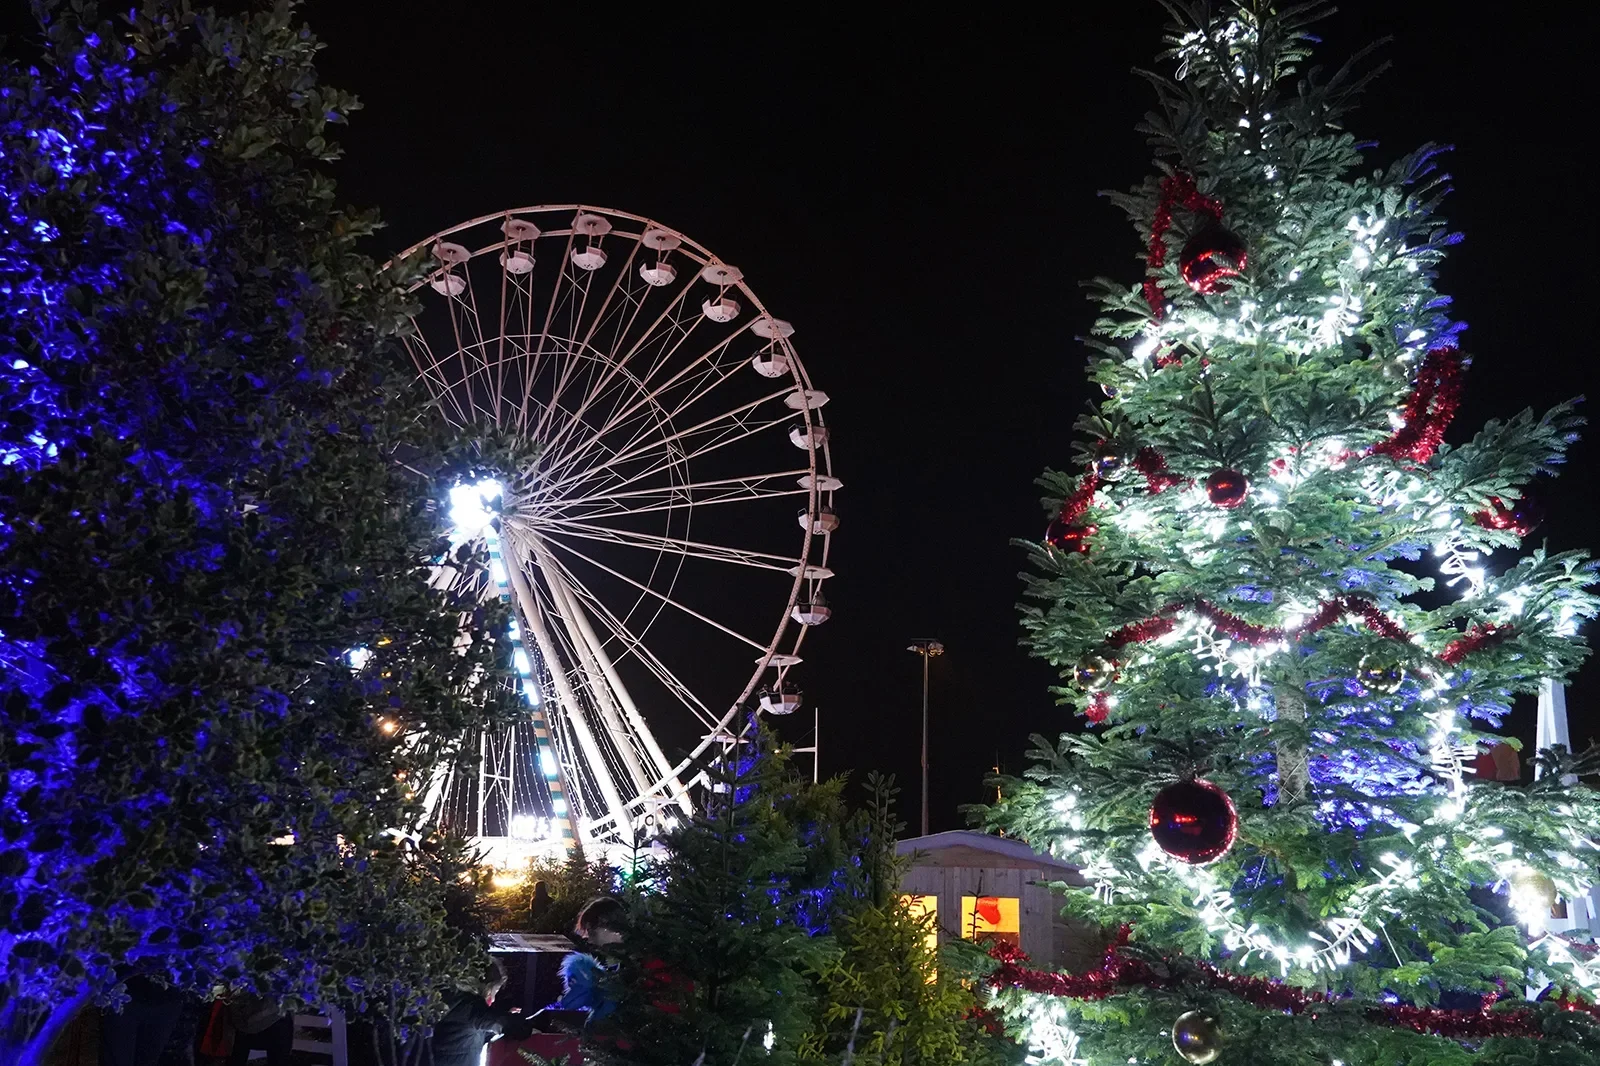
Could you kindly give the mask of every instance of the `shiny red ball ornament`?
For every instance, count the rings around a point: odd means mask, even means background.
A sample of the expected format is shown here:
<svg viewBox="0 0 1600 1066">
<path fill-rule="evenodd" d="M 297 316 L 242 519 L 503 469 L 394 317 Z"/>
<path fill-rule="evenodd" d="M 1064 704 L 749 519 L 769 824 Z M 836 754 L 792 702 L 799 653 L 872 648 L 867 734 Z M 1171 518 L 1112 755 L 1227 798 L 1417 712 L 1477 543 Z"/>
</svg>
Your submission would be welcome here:
<svg viewBox="0 0 1600 1066">
<path fill-rule="evenodd" d="M 1206 479 L 1205 486 L 1207 495 L 1211 503 L 1222 508 L 1233 508 L 1239 506 L 1245 499 L 1249 491 L 1249 484 L 1244 474 L 1236 469 L 1225 468 L 1216 471 Z"/>
<path fill-rule="evenodd" d="M 1094 454 L 1092 462 L 1093 470 L 1101 479 L 1111 481 L 1119 480 L 1126 473 L 1126 464 L 1122 453 L 1113 445 L 1107 444 L 1099 447 Z"/>
<path fill-rule="evenodd" d="M 1206 780 L 1190 779 L 1167 786 L 1157 794 L 1148 815 L 1152 837 L 1162 850 L 1180 861 L 1195 865 L 1209 864 L 1224 856 L 1234 841 L 1238 827 L 1238 816 L 1232 800 L 1222 788 Z"/>
<path fill-rule="evenodd" d="M 1096 525 L 1088 524 L 1081 525 L 1058 516 L 1048 526 L 1045 535 L 1045 543 L 1053 552 L 1076 553 L 1087 553 L 1090 549 L 1089 539 L 1099 530 Z"/>
<path fill-rule="evenodd" d="M 1000 900 L 996 897 L 979 897 L 975 902 L 975 914 L 984 922 L 992 926 L 998 926 L 1002 919 Z"/>
<path fill-rule="evenodd" d="M 1529 497 L 1525 496 L 1509 504 L 1498 497 L 1491 497 L 1489 508 L 1474 515 L 1474 522 L 1485 528 L 1509 532 L 1518 537 L 1525 537 L 1541 524 L 1543 517 L 1542 508 Z"/>
<path fill-rule="evenodd" d="M 1194 292 L 1204 295 L 1220 294 L 1227 291 L 1229 286 L 1227 279 L 1240 276 L 1248 264 L 1248 252 L 1244 243 L 1238 236 L 1214 220 L 1204 225 L 1181 249 L 1179 260 L 1179 274 Z"/>
</svg>

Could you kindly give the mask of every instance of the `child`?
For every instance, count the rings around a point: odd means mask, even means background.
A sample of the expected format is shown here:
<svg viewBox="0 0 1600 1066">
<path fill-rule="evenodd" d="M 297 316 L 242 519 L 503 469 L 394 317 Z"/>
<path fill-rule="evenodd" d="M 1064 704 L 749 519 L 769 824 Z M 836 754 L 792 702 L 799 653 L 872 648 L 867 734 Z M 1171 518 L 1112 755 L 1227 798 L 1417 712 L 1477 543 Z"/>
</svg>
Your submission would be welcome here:
<svg viewBox="0 0 1600 1066">
<path fill-rule="evenodd" d="M 578 950 L 564 958 L 559 971 L 566 992 L 556 1006 L 561 1009 L 584 1010 L 590 1012 L 590 1021 L 602 1019 L 615 1010 L 615 1004 L 602 997 L 599 982 L 605 967 L 595 955 Z M 621 942 L 625 913 L 621 902 L 611 897 L 596 897 L 585 904 L 576 917 L 572 939 L 581 946 L 593 949 L 603 949 Z"/>
<path fill-rule="evenodd" d="M 433 1066 L 478 1066 L 485 1044 L 502 1035 L 518 1039 L 528 1036 L 532 1027 L 508 1011 L 493 1006 L 495 997 L 506 982 L 508 976 L 499 961 L 491 959 L 488 969 L 478 981 L 463 982 L 444 1017 L 435 1024 L 431 1041 Z"/>
</svg>

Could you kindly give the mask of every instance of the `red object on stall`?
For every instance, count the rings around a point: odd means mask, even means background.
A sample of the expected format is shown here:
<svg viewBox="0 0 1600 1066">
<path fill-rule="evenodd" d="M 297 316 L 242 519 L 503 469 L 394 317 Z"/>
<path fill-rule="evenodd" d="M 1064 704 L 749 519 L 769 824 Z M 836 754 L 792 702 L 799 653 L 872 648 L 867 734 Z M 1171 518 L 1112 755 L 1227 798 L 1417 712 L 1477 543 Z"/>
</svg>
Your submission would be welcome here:
<svg viewBox="0 0 1600 1066">
<path fill-rule="evenodd" d="M 521 1040 L 504 1038 L 491 1042 L 488 1046 L 487 1066 L 583 1066 L 579 1037 L 563 1033 L 535 1033 Z"/>
</svg>

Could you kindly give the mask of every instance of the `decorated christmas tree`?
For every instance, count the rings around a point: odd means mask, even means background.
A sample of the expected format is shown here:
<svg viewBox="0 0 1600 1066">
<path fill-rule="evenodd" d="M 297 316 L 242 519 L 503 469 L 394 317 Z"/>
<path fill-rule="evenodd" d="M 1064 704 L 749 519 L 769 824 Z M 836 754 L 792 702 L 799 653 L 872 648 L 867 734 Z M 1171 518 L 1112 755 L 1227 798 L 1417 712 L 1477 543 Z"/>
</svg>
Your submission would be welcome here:
<svg viewBox="0 0 1600 1066">
<path fill-rule="evenodd" d="M 1024 621 L 1033 647 L 1067 676 L 1060 695 L 1086 723 L 1054 744 L 1039 738 L 1034 767 L 987 814 L 990 823 L 1081 865 L 1092 888 L 1067 893 L 1068 907 L 1108 931 L 1104 965 L 1085 973 L 1044 973 L 1005 951 L 993 982 L 1010 1024 L 1040 1063 L 1274 1063 L 1600 1062 L 1600 965 L 1589 937 L 1551 918 L 1583 897 L 1596 867 L 1600 803 L 1581 781 L 1600 761 L 1556 748 L 1531 754 L 1524 774 L 1498 734 L 1515 698 L 1565 680 L 1586 653 L 1576 626 L 1596 612 L 1586 557 L 1533 550 L 1529 484 L 1560 462 L 1579 422 L 1569 404 L 1489 423 L 1457 447 L 1444 441 L 1471 361 L 1435 277 L 1454 236 L 1437 212 L 1448 186 L 1433 145 L 1378 168 L 1342 123 L 1377 69 L 1361 56 L 1325 77 L 1307 65 L 1322 4 L 1178 3 L 1147 126 L 1158 170 L 1118 201 L 1146 249 L 1145 277 L 1096 283 L 1101 308 L 1089 377 L 1105 395 L 1081 421 L 1080 467 L 1046 477 L 1054 519 L 1037 554 Z"/>
</svg>

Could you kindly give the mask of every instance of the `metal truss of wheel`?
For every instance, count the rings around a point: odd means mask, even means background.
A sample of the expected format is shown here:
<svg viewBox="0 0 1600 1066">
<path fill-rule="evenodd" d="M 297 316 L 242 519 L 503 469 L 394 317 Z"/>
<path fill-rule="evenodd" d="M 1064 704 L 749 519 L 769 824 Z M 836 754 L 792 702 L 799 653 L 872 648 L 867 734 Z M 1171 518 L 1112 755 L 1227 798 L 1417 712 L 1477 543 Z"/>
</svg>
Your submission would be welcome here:
<svg viewBox="0 0 1600 1066">
<path fill-rule="evenodd" d="M 427 798 L 437 822 L 463 829 L 506 854 L 521 840 L 574 837 L 600 845 L 638 845 L 678 810 L 692 810 L 689 786 L 746 707 L 793 711 L 787 674 L 798 663 L 806 632 L 831 614 L 822 593 L 836 517 L 824 393 L 814 388 L 791 340 L 793 326 L 771 314 L 739 270 L 675 230 L 639 216 L 602 208 L 568 205 L 524 208 L 481 217 L 436 234 L 409 250 L 430 264 L 408 346 L 423 386 L 463 433 L 506 432 L 535 447 L 537 458 L 491 485 L 468 486 L 460 536 L 484 536 L 493 559 L 492 573 L 469 578 L 513 603 L 525 717 L 491 735 L 462 739 L 456 764 L 431 784 Z"/>
</svg>

